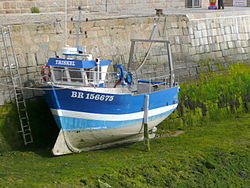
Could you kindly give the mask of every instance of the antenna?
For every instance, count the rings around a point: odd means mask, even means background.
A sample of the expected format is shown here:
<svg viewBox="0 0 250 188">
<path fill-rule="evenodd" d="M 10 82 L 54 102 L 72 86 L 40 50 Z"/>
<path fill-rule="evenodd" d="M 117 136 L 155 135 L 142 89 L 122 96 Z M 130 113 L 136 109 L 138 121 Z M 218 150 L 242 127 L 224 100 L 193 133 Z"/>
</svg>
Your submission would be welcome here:
<svg viewBox="0 0 250 188">
<path fill-rule="evenodd" d="M 65 18 L 64 31 L 64 44 L 66 47 L 67 43 L 67 0 L 65 0 Z"/>
</svg>

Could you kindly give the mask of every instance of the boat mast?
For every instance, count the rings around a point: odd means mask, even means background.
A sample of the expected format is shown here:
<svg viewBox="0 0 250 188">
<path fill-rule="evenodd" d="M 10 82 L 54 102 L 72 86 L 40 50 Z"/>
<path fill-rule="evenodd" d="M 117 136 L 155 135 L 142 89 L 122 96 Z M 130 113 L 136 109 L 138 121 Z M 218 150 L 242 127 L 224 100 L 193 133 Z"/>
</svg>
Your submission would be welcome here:
<svg viewBox="0 0 250 188">
<path fill-rule="evenodd" d="M 80 5 L 78 7 L 78 11 L 79 11 L 77 24 L 76 39 L 76 46 L 80 45 L 79 44 L 80 33 L 81 33 L 80 29 L 81 21 L 80 21 L 82 14 L 82 8 L 83 4 L 82 0 L 80 1 Z"/>
</svg>

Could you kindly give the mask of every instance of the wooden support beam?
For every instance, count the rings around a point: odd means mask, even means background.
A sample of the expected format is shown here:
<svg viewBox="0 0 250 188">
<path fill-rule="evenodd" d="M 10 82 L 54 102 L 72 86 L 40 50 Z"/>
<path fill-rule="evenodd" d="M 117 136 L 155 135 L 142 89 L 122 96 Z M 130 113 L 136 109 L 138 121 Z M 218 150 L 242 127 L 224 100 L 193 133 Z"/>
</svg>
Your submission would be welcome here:
<svg viewBox="0 0 250 188">
<path fill-rule="evenodd" d="M 146 151 L 150 151 L 150 144 L 149 137 L 148 122 L 148 117 L 149 101 L 149 95 L 145 95 L 144 98 L 144 122 L 143 120 L 144 126 L 144 143 L 146 147 L 145 146 Z"/>
</svg>

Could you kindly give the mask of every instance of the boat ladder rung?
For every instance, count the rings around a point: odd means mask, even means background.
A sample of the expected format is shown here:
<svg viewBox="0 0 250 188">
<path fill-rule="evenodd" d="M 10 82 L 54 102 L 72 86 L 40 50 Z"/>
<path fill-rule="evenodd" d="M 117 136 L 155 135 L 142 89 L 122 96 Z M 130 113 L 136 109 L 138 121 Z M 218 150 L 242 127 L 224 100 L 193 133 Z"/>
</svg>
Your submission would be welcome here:
<svg viewBox="0 0 250 188">
<path fill-rule="evenodd" d="M 25 128 L 29 128 L 30 127 L 27 123 L 26 125 L 23 125 L 24 130 Z"/>
</svg>

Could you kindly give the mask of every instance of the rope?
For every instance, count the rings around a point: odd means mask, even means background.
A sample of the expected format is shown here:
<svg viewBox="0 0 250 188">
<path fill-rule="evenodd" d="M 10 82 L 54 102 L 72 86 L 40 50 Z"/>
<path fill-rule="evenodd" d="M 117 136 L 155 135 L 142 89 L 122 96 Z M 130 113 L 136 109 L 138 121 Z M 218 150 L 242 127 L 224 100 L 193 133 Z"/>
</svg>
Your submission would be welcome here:
<svg viewBox="0 0 250 188">
<path fill-rule="evenodd" d="M 46 88 L 32 87 L 16 87 L 1 83 L 0 84 L 0 85 L 8 87 L 12 87 L 14 90 L 14 88 L 23 89 L 38 90 L 42 90 L 40 91 L 47 90 L 62 90 L 66 88 Z M 1 91 L 6 91 L 4 90 L 0 90 Z"/>
<path fill-rule="evenodd" d="M 135 72 L 137 73 L 142 67 L 145 63 L 150 52 L 153 42 L 151 42 L 144 58 L 140 65 L 136 68 Z M 160 18 L 159 16 L 156 22 L 153 27 L 150 38 L 150 40 L 153 40 L 154 39 L 155 31 L 158 27 L 160 19 Z"/>
</svg>

